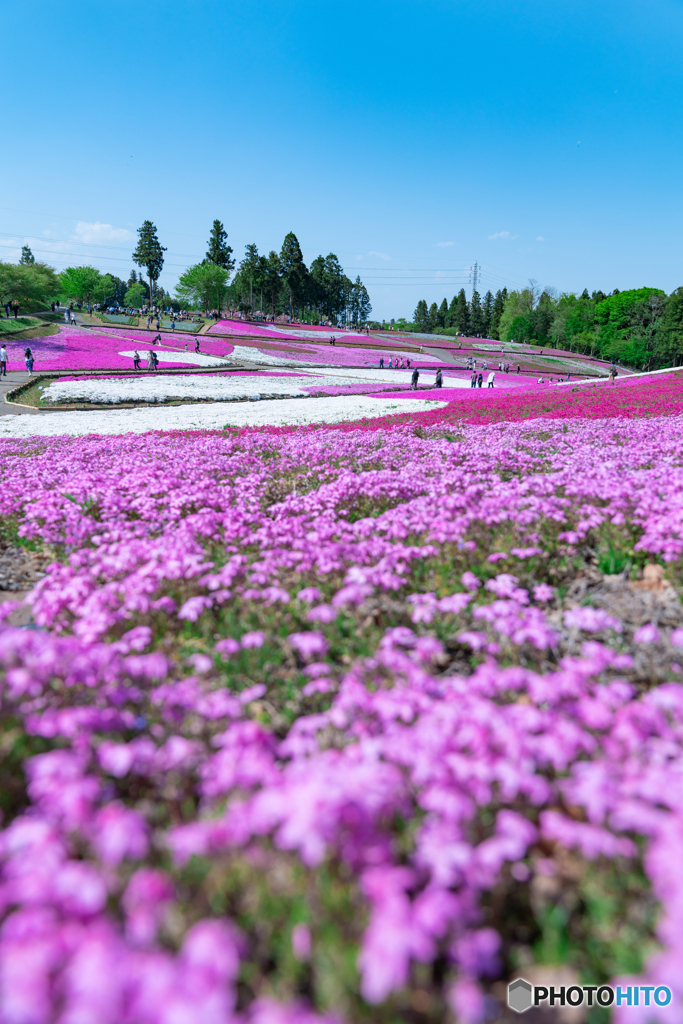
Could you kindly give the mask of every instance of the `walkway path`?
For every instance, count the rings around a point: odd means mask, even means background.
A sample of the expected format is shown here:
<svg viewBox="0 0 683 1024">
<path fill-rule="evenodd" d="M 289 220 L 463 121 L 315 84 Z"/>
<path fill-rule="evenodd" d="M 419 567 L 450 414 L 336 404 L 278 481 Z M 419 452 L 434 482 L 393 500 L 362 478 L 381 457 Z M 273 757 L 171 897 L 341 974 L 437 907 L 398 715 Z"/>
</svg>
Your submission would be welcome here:
<svg viewBox="0 0 683 1024">
<path fill-rule="evenodd" d="M 40 410 L 18 406 L 5 402 L 5 394 L 10 390 L 22 384 L 29 379 L 29 374 L 25 371 L 12 371 L 0 377 L 0 414 L 4 415 L 9 414 L 21 414 L 25 413 L 34 414 L 39 414 Z"/>
</svg>

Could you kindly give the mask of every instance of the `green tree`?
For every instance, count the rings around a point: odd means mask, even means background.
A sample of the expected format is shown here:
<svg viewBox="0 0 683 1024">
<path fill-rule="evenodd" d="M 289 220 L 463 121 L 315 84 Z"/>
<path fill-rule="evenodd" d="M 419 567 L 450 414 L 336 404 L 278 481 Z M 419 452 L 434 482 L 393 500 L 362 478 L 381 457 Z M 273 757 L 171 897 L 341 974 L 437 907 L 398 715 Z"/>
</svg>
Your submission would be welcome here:
<svg viewBox="0 0 683 1024">
<path fill-rule="evenodd" d="M 264 288 L 270 301 L 271 309 L 271 314 L 275 316 L 277 309 L 277 305 L 282 283 L 280 260 L 278 253 L 271 249 L 266 259 L 266 266 L 264 270 Z"/>
<path fill-rule="evenodd" d="M 482 305 L 483 329 L 483 333 L 486 338 L 491 337 L 491 328 L 493 316 L 494 297 L 489 289 L 484 297 Z"/>
<path fill-rule="evenodd" d="M 149 279 L 149 302 L 151 307 L 152 301 L 153 285 L 159 278 L 164 262 L 163 254 L 166 250 L 159 242 L 155 225 L 149 220 L 145 220 L 138 230 L 138 242 L 131 259 L 139 266 L 146 268 Z"/>
<path fill-rule="evenodd" d="M 502 314 L 498 325 L 499 338 L 504 341 L 519 340 L 517 336 L 511 329 L 513 323 L 516 318 L 522 316 L 528 322 L 528 318 L 535 305 L 536 297 L 533 287 L 510 292 L 506 297 Z"/>
<path fill-rule="evenodd" d="M 484 321 L 480 297 L 478 292 L 474 290 L 469 306 L 469 327 L 471 334 L 475 337 L 479 337 L 483 335 Z"/>
<path fill-rule="evenodd" d="M 438 327 L 438 308 L 436 303 L 434 301 L 429 308 L 428 319 L 429 325 L 428 329 L 429 333 L 433 333 Z"/>
<path fill-rule="evenodd" d="M 190 267 L 180 276 L 176 290 L 176 295 L 179 302 L 206 310 L 215 309 L 221 309 L 226 292 L 229 275 L 228 269 L 206 261 Z"/>
<path fill-rule="evenodd" d="M 653 362 L 659 367 L 676 366 L 683 364 L 683 288 L 679 287 L 669 296 L 663 316 L 657 327 Z"/>
<path fill-rule="evenodd" d="M 125 305 L 129 307 L 138 308 L 142 306 L 144 301 L 146 289 L 143 283 L 139 282 L 135 282 L 126 292 L 124 298 Z"/>
<path fill-rule="evenodd" d="M 429 314 L 427 305 L 425 300 L 419 300 L 413 316 L 415 330 L 419 333 L 430 333 Z"/>
<path fill-rule="evenodd" d="M 254 305 L 253 294 L 255 277 L 258 278 L 259 266 L 259 257 L 257 245 L 252 243 L 245 246 L 245 256 L 241 262 L 238 273 L 243 287 L 248 285 L 249 293 L 249 309 L 253 312 Z"/>
<path fill-rule="evenodd" d="M 96 268 L 88 266 L 67 267 L 60 275 L 60 291 L 65 298 L 75 300 L 79 302 L 85 301 L 89 303 L 97 287 L 101 276 Z"/>
<path fill-rule="evenodd" d="M 280 254 L 280 269 L 289 290 L 289 305 L 290 315 L 293 315 L 294 303 L 300 304 L 305 295 L 308 273 L 297 237 L 293 232 L 289 232 L 285 237 Z"/>
<path fill-rule="evenodd" d="M 125 293 L 126 295 L 125 283 L 116 278 L 112 278 L 110 274 L 100 275 L 92 294 L 92 300 L 98 303 L 117 302 L 125 301 Z"/>
<path fill-rule="evenodd" d="M 10 301 L 16 301 L 25 305 L 39 305 L 48 301 L 59 292 L 59 280 L 54 269 L 41 262 L 35 262 L 31 264 L 16 264 L 0 262 L 0 296 L 3 302 Z"/>
<path fill-rule="evenodd" d="M 227 243 L 228 235 L 221 221 L 215 218 L 210 234 L 206 256 L 206 260 L 231 272 L 235 265 L 235 261 L 232 257 L 233 250 Z"/>
<path fill-rule="evenodd" d="M 444 298 L 437 312 L 437 325 L 441 330 L 447 326 L 447 322 L 449 310 L 446 298 Z"/>
<path fill-rule="evenodd" d="M 358 320 L 361 324 L 366 323 L 372 310 L 369 295 L 359 276 L 358 275 L 354 286 L 357 290 L 358 302 Z"/>
<path fill-rule="evenodd" d="M 499 340 L 500 336 L 499 328 L 502 315 L 507 297 L 507 289 L 497 291 L 493 304 L 489 329 L 489 335 L 492 339 Z"/>
<path fill-rule="evenodd" d="M 469 308 L 464 288 L 458 293 L 455 313 L 451 321 L 451 326 L 455 327 L 461 335 L 467 335 L 469 332 Z"/>
<path fill-rule="evenodd" d="M 20 264 L 27 265 L 31 265 L 35 263 L 35 258 L 29 246 L 23 244 L 21 252 Z"/>
</svg>

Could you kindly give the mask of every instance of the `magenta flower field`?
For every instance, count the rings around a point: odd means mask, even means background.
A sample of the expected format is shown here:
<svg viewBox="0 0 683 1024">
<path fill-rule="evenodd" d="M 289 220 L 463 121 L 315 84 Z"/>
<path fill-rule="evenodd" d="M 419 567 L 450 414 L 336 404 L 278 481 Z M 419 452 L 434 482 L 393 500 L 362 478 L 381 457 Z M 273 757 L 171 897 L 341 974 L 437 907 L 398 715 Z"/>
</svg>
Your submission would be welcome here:
<svg viewBox="0 0 683 1024">
<path fill-rule="evenodd" d="M 1 604 L 0 1023 L 9 1024 L 483 1024 L 502 1018 L 507 982 L 518 973 L 562 972 L 562 983 L 671 986 L 671 1006 L 612 1007 L 616 1024 L 678 1022 L 683 991 L 682 877 L 683 839 L 683 391 L 679 372 L 627 383 L 454 393 L 441 410 L 354 425 L 0 441 L 0 550 L 18 550 L 44 573 L 27 598 L 28 626 L 13 626 L 15 603 Z M 80 352 L 68 331 L 49 341 Z"/>
<path fill-rule="evenodd" d="M 179 353 L 194 352 L 195 338 L 183 339 L 166 333 L 162 335 L 161 345 L 151 346 L 156 333 L 131 330 L 91 330 L 61 326 L 57 335 L 33 338 L 28 341 L 6 341 L 8 353 L 8 371 L 25 370 L 24 350 L 29 345 L 34 355 L 34 372 L 62 370 L 101 369 L 132 369 L 132 358 L 120 354 L 137 349 L 144 359 L 148 350 L 154 346 L 158 353 L 167 357 L 176 349 Z M 202 336 L 200 340 L 200 351 L 206 355 L 225 356 L 232 352 L 233 346 L 222 339 Z M 164 360 L 164 367 L 187 366 L 187 361 L 168 361 Z"/>
</svg>

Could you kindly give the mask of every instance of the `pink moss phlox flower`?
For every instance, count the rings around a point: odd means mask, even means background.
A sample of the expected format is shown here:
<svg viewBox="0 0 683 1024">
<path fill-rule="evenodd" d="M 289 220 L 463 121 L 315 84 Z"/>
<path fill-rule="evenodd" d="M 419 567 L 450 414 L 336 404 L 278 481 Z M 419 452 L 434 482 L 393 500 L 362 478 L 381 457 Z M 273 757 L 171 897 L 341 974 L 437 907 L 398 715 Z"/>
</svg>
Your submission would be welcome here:
<svg viewBox="0 0 683 1024">
<path fill-rule="evenodd" d="M 579 629 L 589 632 L 599 632 L 606 629 L 611 629 L 618 633 L 622 633 L 622 626 L 619 620 L 602 609 L 588 606 L 584 607 L 577 607 L 564 612 L 564 623 L 569 628 Z"/>
<path fill-rule="evenodd" d="M 289 634 L 288 638 L 291 645 L 305 660 L 309 660 L 313 656 L 326 654 L 328 646 L 327 641 L 322 633 L 314 631 Z"/>
</svg>

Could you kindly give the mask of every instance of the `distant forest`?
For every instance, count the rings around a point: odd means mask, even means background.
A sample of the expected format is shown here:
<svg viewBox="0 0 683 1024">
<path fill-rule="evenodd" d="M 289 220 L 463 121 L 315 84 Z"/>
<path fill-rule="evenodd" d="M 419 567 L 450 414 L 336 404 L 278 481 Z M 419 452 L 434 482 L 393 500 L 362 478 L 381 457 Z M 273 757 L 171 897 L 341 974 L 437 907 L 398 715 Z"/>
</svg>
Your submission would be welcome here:
<svg viewBox="0 0 683 1024">
<path fill-rule="evenodd" d="M 528 342 L 546 348 L 557 348 L 586 354 L 646 369 L 683 365 L 683 288 L 678 288 L 669 295 L 661 289 L 643 288 L 608 293 L 584 290 L 580 295 L 565 293 L 559 295 L 540 289 L 533 280 L 528 287 L 517 291 L 500 290 L 494 296 L 489 290 L 483 298 L 476 292 L 467 300 L 464 289 L 448 303 L 445 298 L 439 307 L 435 302 L 429 308 L 423 299 L 418 303 L 412 323 L 404 325 L 413 331 L 484 337 L 504 341 Z"/>
</svg>

